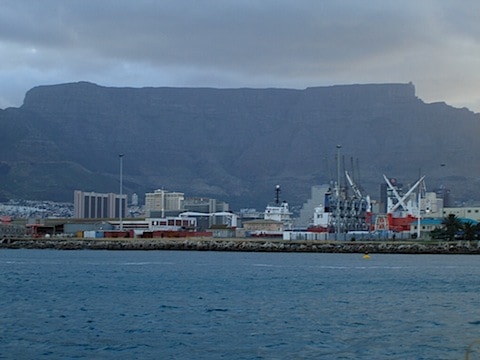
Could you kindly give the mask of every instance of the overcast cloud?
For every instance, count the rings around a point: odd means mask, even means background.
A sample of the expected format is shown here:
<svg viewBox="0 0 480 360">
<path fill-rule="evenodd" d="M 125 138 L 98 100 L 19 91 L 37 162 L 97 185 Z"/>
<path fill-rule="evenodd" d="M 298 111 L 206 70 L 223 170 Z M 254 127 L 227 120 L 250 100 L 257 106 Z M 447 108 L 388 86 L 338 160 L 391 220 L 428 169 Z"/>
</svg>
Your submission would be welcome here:
<svg viewBox="0 0 480 360">
<path fill-rule="evenodd" d="M 21 105 L 25 92 L 34 86 L 79 81 L 88 81 L 107 86 L 122 86 L 257 87 L 303 88 L 339 84 L 366 83 L 414 82 L 419 98 L 427 102 L 444 101 L 451 105 L 480 111 L 480 0 L 394 0 L 197 0 L 0 0 L 0 108 Z"/>
</svg>

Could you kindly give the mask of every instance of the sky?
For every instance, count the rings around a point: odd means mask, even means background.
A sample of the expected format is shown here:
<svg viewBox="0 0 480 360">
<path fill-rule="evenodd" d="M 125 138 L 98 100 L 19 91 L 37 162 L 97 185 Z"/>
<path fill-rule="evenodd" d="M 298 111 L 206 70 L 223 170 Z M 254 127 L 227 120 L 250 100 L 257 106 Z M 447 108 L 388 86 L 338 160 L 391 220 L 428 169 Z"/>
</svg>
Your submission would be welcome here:
<svg viewBox="0 0 480 360">
<path fill-rule="evenodd" d="M 303 89 L 308 87 L 344 84 L 392 83 L 414 83 L 418 97 L 427 103 L 441 101 L 456 107 L 465 107 L 480 113 L 480 1 L 476 0 L 170 0 L 0 0 L 0 108 L 21 105 L 26 92 L 34 86 L 86 81 L 105 86 L 126 87 L 152 87 L 281 88 Z"/>
</svg>

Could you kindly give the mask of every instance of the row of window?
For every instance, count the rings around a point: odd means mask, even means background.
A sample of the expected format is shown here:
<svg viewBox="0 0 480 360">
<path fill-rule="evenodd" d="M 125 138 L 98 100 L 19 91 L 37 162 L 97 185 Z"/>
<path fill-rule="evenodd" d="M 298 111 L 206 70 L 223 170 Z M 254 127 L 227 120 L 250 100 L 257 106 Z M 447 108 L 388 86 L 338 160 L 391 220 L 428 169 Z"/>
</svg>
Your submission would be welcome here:
<svg viewBox="0 0 480 360">
<path fill-rule="evenodd" d="M 152 222 L 152 226 L 177 226 L 188 227 L 193 226 L 195 225 L 195 221 L 190 219 L 163 219 L 159 220 L 153 220 Z"/>
</svg>

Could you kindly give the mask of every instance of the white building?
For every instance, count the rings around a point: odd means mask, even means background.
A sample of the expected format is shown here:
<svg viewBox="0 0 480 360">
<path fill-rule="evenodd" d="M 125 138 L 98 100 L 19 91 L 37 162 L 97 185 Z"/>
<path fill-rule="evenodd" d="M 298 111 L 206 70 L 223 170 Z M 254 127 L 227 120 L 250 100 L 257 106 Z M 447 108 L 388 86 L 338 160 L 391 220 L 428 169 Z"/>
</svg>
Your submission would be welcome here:
<svg viewBox="0 0 480 360">
<path fill-rule="evenodd" d="M 312 225 L 315 221 L 315 214 L 317 210 L 316 208 L 320 206 L 323 207 L 325 204 L 325 198 L 326 194 L 330 191 L 330 185 L 326 184 L 320 185 L 312 186 L 311 191 L 311 198 L 307 200 L 307 202 L 303 204 L 303 206 L 300 212 L 298 220 L 296 222 L 296 226 L 299 226 L 305 228 Z"/>
<path fill-rule="evenodd" d="M 449 214 L 453 214 L 459 218 L 466 219 L 471 219 L 480 222 L 480 207 L 460 207 L 452 208 L 454 207 L 443 208 L 443 217 L 448 217 Z"/>
<path fill-rule="evenodd" d="M 133 193 L 131 199 L 131 205 L 134 206 L 138 206 L 138 195 L 135 193 Z"/>
<path fill-rule="evenodd" d="M 161 189 L 157 189 L 152 193 L 145 193 L 145 208 L 146 216 L 149 217 L 155 212 L 160 212 L 161 218 L 165 217 L 165 212 L 172 211 L 180 211 L 184 210 L 184 193 L 178 192 L 169 192 L 165 190 Z"/>
<path fill-rule="evenodd" d="M 432 218 L 442 217 L 443 209 L 443 199 L 439 198 L 435 192 L 426 192 L 425 197 L 421 199 L 421 209 L 423 217 Z"/>
</svg>

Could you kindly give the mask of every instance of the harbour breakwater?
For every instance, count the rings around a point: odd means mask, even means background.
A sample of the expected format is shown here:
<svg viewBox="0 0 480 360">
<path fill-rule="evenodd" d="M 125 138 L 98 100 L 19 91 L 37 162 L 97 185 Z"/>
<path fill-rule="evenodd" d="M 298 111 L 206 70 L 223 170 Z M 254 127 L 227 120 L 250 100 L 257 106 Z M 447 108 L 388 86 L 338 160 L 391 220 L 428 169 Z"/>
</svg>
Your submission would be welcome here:
<svg viewBox="0 0 480 360">
<path fill-rule="evenodd" d="M 353 241 L 349 242 L 343 241 L 292 241 L 273 239 L 257 239 L 253 240 L 236 238 L 230 239 L 207 238 L 143 239 L 96 239 L 74 238 L 5 238 L 0 240 L 0 249 L 45 249 L 68 250 L 177 250 L 204 251 L 236 251 L 259 252 L 302 252 L 325 253 L 369 253 L 398 254 L 480 254 L 480 243 L 476 241 L 417 241 L 404 242 L 396 241 Z"/>
</svg>

